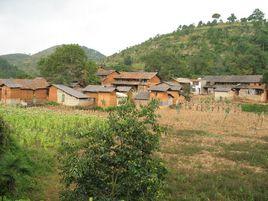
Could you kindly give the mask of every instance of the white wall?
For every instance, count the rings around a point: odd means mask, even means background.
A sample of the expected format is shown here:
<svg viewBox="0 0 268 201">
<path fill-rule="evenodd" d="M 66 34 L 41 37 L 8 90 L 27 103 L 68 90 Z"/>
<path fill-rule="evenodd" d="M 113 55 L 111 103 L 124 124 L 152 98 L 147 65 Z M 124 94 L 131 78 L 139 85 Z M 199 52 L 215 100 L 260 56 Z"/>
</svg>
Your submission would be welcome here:
<svg viewBox="0 0 268 201">
<path fill-rule="evenodd" d="M 80 103 L 79 99 L 75 98 L 76 97 L 71 96 L 68 94 L 64 92 L 59 89 L 57 91 L 57 102 L 64 105 L 69 106 L 78 106 Z M 63 93 L 65 95 L 65 99 L 63 103 L 62 101 L 62 97 Z"/>
</svg>

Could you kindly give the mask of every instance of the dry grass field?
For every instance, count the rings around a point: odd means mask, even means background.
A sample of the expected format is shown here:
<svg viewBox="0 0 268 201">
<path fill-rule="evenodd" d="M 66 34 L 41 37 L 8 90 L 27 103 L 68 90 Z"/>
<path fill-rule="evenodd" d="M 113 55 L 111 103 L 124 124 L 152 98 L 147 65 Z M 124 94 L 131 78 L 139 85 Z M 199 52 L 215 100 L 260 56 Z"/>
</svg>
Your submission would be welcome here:
<svg viewBox="0 0 268 201">
<path fill-rule="evenodd" d="M 159 154 L 166 164 L 169 169 L 169 175 L 167 184 L 168 200 L 268 200 L 268 115 L 249 113 L 239 111 L 226 113 L 225 111 L 218 112 L 187 110 L 162 109 L 157 112 L 161 115 L 160 122 L 168 128 L 168 133 L 161 138 L 161 150 Z"/>
</svg>

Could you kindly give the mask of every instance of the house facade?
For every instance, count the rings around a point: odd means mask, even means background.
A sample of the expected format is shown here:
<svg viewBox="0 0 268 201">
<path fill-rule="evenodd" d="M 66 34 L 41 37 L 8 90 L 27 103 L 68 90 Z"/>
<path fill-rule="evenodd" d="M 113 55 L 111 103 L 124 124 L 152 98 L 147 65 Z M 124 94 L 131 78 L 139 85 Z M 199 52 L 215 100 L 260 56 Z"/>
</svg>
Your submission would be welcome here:
<svg viewBox="0 0 268 201">
<path fill-rule="evenodd" d="M 94 99 L 94 106 L 103 107 L 117 106 L 117 100 L 116 91 L 115 87 L 110 86 L 94 85 L 89 85 L 83 89 L 83 93 L 89 97 Z"/>
<path fill-rule="evenodd" d="M 262 75 L 233 75 L 229 76 L 205 76 L 203 79 L 206 83 L 204 87 L 204 91 L 208 94 L 212 94 L 216 92 L 217 97 L 219 95 L 220 89 L 225 89 L 221 91 L 223 95 L 223 91 L 227 97 L 228 94 L 228 98 L 234 99 L 238 99 L 238 98 L 261 102 L 267 102 L 268 99 L 267 94 L 268 89 L 266 84 L 262 82 Z"/>
<path fill-rule="evenodd" d="M 115 80 L 114 79 L 119 73 L 115 70 L 108 70 L 101 68 L 100 67 L 96 74 L 100 79 L 101 83 L 101 85 L 106 86 L 111 86 Z"/>
<path fill-rule="evenodd" d="M 51 101 L 56 102 L 63 105 L 70 106 L 93 106 L 94 103 L 93 100 L 81 92 L 72 88 L 68 87 L 64 85 L 55 85 L 57 84 L 53 85 L 49 88 L 49 95 L 48 100 Z"/>
<path fill-rule="evenodd" d="M 47 101 L 48 97 L 48 91 L 49 85 L 47 81 L 43 78 L 37 78 L 33 79 L 1 79 L 0 82 L 0 92 L 1 90 L 0 96 L 1 102 L 5 104 L 21 104 L 25 105 L 32 104 L 41 104 Z"/>
<path fill-rule="evenodd" d="M 160 107 L 161 106 L 169 106 L 173 105 L 178 104 L 184 101 L 184 97 L 181 94 L 182 90 L 182 86 L 179 84 L 171 82 L 164 82 L 159 84 L 158 84 L 149 88 L 150 95 L 150 99 L 155 99 L 159 100 Z"/>
<path fill-rule="evenodd" d="M 127 87 L 131 87 L 134 91 L 144 91 L 148 89 L 150 87 L 154 85 L 159 84 L 161 80 L 160 79 L 157 74 L 157 72 L 121 72 L 113 78 L 116 80 L 113 83 L 114 86 L 117 87 L 123 86 Z"/>
</svg>

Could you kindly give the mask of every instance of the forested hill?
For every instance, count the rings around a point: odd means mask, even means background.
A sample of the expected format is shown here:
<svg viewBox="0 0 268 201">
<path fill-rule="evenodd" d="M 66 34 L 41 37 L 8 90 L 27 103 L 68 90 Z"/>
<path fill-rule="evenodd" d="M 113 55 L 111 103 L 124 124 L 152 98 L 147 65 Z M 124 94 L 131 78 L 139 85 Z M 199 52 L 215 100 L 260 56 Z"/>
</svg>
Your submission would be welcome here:
<svg viewBox="0 0 268 201">
<path fill-rule="evenodd" d="M 43 57 L 45 57 L 53 53 L 56 49 L 56 48 L 60 46 L 61 45 L 57 45 L 44 50 L 32 55 L 22 54 L 12 54 L 4 55 L 0 56 L 0 58 L 7 60 L 10 64 L 17 66 L 20 70 L 24 71 L 29 74 L 33 76 L 37 74 L 38 74 L 37 65 L 38 61 Z M 105 55 L 104 55 L 97 51 L 93 49 L 88 48 L 84 46 L 81 46 L 82 48 L 85 52 L 88 58 L 88 59 L 96 61 L 100 61 L 100 60 L 105 58 Z"/>
<path fill-rule="evenodd" d="M 177 30 L 172 33 L 157 36 L 148 40 L 143 43 L 126 49 L 118 53 L 106 58 L 105 63 L 107 66 L 111 66 L 119 70 L 137 70 L 144 69 L 148 71 L 159 71 L 161 77 L 167 79 L 174 76 L 182 76 L 195 77 L 203 75 L 245 74 L 261 74 L 268 69 L 268 24 L 262 12 L 257 8 L 249 17 L 238 20 L 234 14 L 229 17 L 227 22 L 223 22 L 218 14 L 213 15 L 213 21 L 205 23 L 199 22 L 197 26 L 193 25 L 185 26 L 179 26 Z"/>
<path fill-rule="evenodd" d="M 3 78 L 24 78 L 28 76 L 23 72 L 24 71 L 18 69 L 16 66 L 12 65 L 6 60 L 2 58 L 0 58 L 0 76 L 1 80 Z"/>
</svg>

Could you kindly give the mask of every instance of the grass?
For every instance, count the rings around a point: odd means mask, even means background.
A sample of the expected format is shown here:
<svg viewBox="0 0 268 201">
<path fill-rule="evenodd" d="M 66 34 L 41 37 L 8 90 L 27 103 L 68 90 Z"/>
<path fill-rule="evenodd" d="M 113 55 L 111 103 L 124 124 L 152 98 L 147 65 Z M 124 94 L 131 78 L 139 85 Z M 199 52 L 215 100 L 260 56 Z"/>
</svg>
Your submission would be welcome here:
<svg viewBox="0 0 268 201">
<path fill-rule="evenodd" d="M 224 144 L 220 145 L 224 148 L 224 151 L 219 154 L 222 158 L 223 157 L 236 161 L 239 161 L 247 163 L 251 165 L 268 169 L 268 143 L 255 143 L 248 142 L 244 143 L 240 143 Z"/>
<path fill-rule="evenodd" d="M 268 177 L 267 173 L 256 173 L 251 171 L 247 169 L 238 168 L 234 168 L 234 169 L 217 172 L 205 173 L 201 171 L 197 172 L 193 172 L 186 169 L 172 170 L 169 173 L 166 190 L 168 197 L 167 199 L 171 201 L 184 200 L 216 200 L 229 201 L 252 200 L 268 200 L 267 181 Z"/>
<path fill-rule="evenodd" d="M 241 105 L 242 111 L 248 112 L 259 113 L 263 113 L 268 114 L 268 105 L 254 104 L 243 104 Z"/>
<path fill-rule="evenodd" d="M 35 165 L 35 169 L 36 181 L 35 189 L 28 195 L 31 200 L 59 200 L 60 183 L 57 168 L 57 154 L 62 142 L 67 140 L 71 140 L 73 134 L 86 132 L 97 124 L 103 121 L 100 118 L 92 115 L 76 114 L 47 110 L 44 108 L 28 108 L 12 107 L 0 106 L 0 113 L 11 128 L 13 137 L 16 141 L 18 143 L 29 152 L 29 155 Z"/>
</svg>

